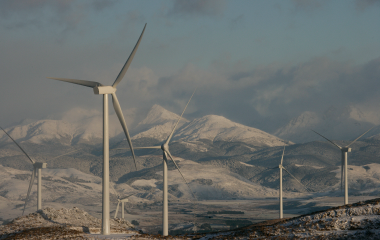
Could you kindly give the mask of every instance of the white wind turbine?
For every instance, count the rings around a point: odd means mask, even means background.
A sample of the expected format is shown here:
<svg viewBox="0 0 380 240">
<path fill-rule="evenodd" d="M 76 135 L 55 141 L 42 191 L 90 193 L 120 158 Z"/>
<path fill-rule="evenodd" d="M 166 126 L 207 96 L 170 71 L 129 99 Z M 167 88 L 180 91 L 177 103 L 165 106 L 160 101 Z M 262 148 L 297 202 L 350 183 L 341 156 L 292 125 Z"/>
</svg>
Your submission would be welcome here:
<svg viewBox="0 0 380 240">
<path fill-rule="evenodd" d="M 109 142 L 109 132 L 108 127 L 109 123 L 108 118 L 108 94 L 112 95 L 113 106 L 124 131 L 131 150 L 135 165 L 136 169 L 137 169 L 135 157 L 132 144 L 122 111 L 118 100 L 115 92 L 117 86 L 123 78 L 128 68 L 131 63 L 140 43 L 146 27 L 146 23 L 142 32 L 133 50 L 128 59 L 121 70 L 112 86 L 105 86 L 100 83 L 92 81 L 72 79 L 60 78 L 49 78 L 52 79 L 72 83 L 84 86 L 93 88 L 94 94 L 103 95 L 103 170 L 102 203 L 102 228 L 101 233 L 104 235 L 110 235 L 109 210 Z"/>
<path fill-rule="evenodd" d="M 124 203 L 127 202 L 128 202 L 128 198 L 136 194 L 135 192 L 134 194 L 132 194 L 126 197 L 121 199 L 119 195 L 118 198 L 118 203 L 116 209 L 114 218 L 116 218 L 118 213 L 120 202 L 122 206 L 121 209 L 121 218 L 124 219 Z"/>
<path fill-rule="evenodd" d="M 35 162 L 24 150 L 4 129 L 0 127 L 4 132 L 20 149 L 32 163 L 33 165 L 33 169 L 31 178 L 26 198 L 25 197 L 25 202 L 22 215 L 24 215 L 24 212 L 26 208 L 27 202 L 28 202 L 32 186 L 33 186 L 35 177 L 37 171 L 37 211 L 42 209 L 42 175 L 41 170 L 42 168 L 46 168 L 47 164 L 48 163 L 39 162 Z M 62 156 L 78 151 L 79 149 L 72 151 L 58 156 L 50 160 L 52 160 Z"/>
<path fill-rule="evenodd" d="M 307 188 L 294 176 L 283 166 L 283 160 L 285 148 L 285 145 L 284 147 L 281 159 L 280 165 L 277 167 L 271 169 L 274 169 L 279 168 L 280 172 L 280 178 L 279 176 L 280 181 L 279 194 L 279 200 L 280 208 L 279 217 L 280 219 L 283 218 L 283 206 L 282 185 L 282 178 L 283 180 L 282 173 L 282 169 L 283 169 L 299 183 L 307 190 Z"/>
<path fill-rule="evenodd" d="M 167 163 L 168 161 L 167 158 L 168 155 L 175 165 L 184 180 L 189 188 L 194 198 L 197 200 L 196 196 L 195 196 L 190 187 L 184 176 L 180 170 L 178 166 L 174 160 L 169 150 L 169 143 L 179 122 L 183 115 L 195 92 L 196 91 L 194 91 L 189 100 L 182 113 L 178 119 L 171 132 L 167 139 L 161 146 L 141 147 L 137 147 L 134 149 L 161 149 L 163 152 L 163 216 L 162 214 L 163 220 L 162 222 L 163 226 L 163 236 L 167 236 L 168 234 L 168 186 Z"/>
<path fill-rule="evenodd" d="M 345 205 L 348 204 L 348 180 L 347 161 L 347 154 L 349 151 L 350 153 L 352 149 L 348 147 L 351 145 L 363 136 L 373 128 L 373 127 L 371 128 L 358 137 L 353 141 L 351 143 L 344 147 L 342 147 L 333 142 L 317 132 L 313 130 L 312 131 L 319 135 L 340 149 L 342 154 L 341 157 L 341 188 L 342 190 L 343 176 L 344 174 L 344 178 L 345 188 L 344 203 Z M 343 170 L 344 168 L 344 172 Z"/>
</svg>

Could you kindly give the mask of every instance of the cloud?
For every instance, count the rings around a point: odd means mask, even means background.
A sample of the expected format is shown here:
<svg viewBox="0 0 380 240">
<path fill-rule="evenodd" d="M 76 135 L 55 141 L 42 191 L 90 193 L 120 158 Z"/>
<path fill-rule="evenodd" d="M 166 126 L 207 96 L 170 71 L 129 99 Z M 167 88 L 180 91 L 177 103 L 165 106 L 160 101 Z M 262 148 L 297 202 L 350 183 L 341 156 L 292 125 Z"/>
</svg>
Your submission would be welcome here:
<svg viewBox="0 0 380 240">
<path fill-rule="evenodd" d="M 190 119 L 210 114 L 222 115 L 237 122 L 272 132 L 303 112 L 308 111 L 322 113 L 332 105 L 339 109 L 353 105 L 366 112 L 380 112 L 380 90 L 378 80 L 380 76 L 380 57 L 361 65 L 354 65 L 349 62 L 334 61 L 326 57 L 317 57 L 301 63 L 287 66 L 271 65 L 252 67 L 252 63 L 243 59 L 234 62 L 227 56 L 223 56 L 206 68 L 201 68 L 191 62 L 173 73 L 160 75 L 149 67 L 130 67 L 124 79 L 118 86 L 117 94 L 123 109 L 135 108 L 148 109 L 156 103 L 176 113 L 180 113 L 196 86 L 197 90 L 185 116 Z M 0 109 L 7 113 L 0 116 L 1 124 L 9 125 L 24 118 L 43 118 L 54 113 L 65 112 L 74 107 L 101 111 L 101 97 L 94 95 L 91 89 L 71 84 L 46 80 L 46 76 L 86 79 L 111 85 L 125 61 L 126 56 L 122 52 L 111 65 L 103 65 L 116 57 L 108 52 L 110 47 L 103 46 L 98 53 L 92 49 L 77 49 L 73 52 L 61 50 L 52 45 L 42 43 L 38 45 L 18 44 L 12 48 L 3 48 L 4 55 L 9 57 L 1 59 L 3 85 L 0 97 Z M 113 56 L 107 61 L 98 61 L 98 56 Z M 46 52 L 48 55 L 29 54 L 30 48 L 37 52 Z M 9 107 L 10 98 L 14 107 Z"/>
<path fill-rule="evenodd" d="M 233 30 L 239 27 L 240 26 L 242 26 L 245 22 L 245 18 L 243 14 L 240 14 L 240 15 L 232 19 L 230 25 L 232 30 Z"/>
<path fill-rule="evenodd" d="M 357 10 L 361 10 L 362 11 L 374 6 L 375 6 L 379 7 L 380 5 L 380 0 L 356 0 L 355 3 L 356 1 L 356 6 Z"/>
<path fill-rule="evenodd" d="M 378 80 L 380 76 L 380 57 L 361 65 L 353 65 L 348 62 L 342 62 L 334 61 L 326 57 L 318 57 L 297 65 L 279 67 L 267 66 L 250 70 L 241 69 L 236 71 L 235 67 L 226 68 L 221 65 L 215 69 L 203 70 L 189 64 L 178 72 L 170 76 L 160 78 L 146 89 L 145 96 L 152 96 L 150 104 L 157 103 L 162 105 L 177 113 L 183 107 L 186 101 L 186 96 L 190 95 L 195 86 L 199 86 L 193 101 L 195 117 L 207 114 L 218 114 L 239 122 L 270 131 L 274 130 L 305 111 L 310 111 L 321 113 L 332 106 L 338 108 L 344 108 L 348 106 L 366 106 L 366 111 L 379 111 L 380 91 Z"/>
<path fill-rule="evenodd" d="M 321 9 L 327 2 L 327 0 L 292 0 L 293 4 L 294 3 L 296 10 L 310 11 L 314 11 L 318 9 Z"/>
<path fill-rule="evenodd" d="M 184 0 L 174 0 L 173 8 L 168 12 L 168 16 L 198 16 L 202 15 L 207 16 L 217 16 L 223 13 L 223 12 L 225 8 L 225 1 L 223 0 L 190 0 L 192 1 Z"/>
<path fill-rule="evenodd" d="M 2 26 L 9 30 L 29 28 L 31 25 L 39 29 L 45 29 L 51 27 L 55 30 L 58 26 L 62 32 L 65 32 L 76 29 L 81 22 L 88 17 L 88 13 L 91 11 L 100 12 L 114 5 L 118 1 L 114 0 L 106 0 L 102 1 L 98 0 L 92 1 L 54 0 L 56 1 L 45 0 L 19 0 L 17 1 L 9 0 L 0 1 L 0 19 L 2 19 Z"/>
</svg>

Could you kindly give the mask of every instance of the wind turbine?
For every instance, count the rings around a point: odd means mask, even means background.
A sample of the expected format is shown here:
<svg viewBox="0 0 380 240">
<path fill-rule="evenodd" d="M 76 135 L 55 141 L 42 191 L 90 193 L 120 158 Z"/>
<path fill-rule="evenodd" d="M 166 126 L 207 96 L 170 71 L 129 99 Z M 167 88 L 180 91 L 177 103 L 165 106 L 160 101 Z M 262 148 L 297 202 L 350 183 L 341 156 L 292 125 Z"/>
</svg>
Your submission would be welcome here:
<svg viewBox="0 0 380 240">
<path fill-rule="evenodd" d="M 141 147 L 137 147 L 134 149 L 161 149 L 163 152 L 163 216 L 162 214 L 163 220 L 163 236 L 167 236 L 168 234 L 168 193 L 167 164 L 168 160 L 167 157 L 168 155 L 175 165 L 184 180 L 189 188 L 194 198 L 197 200 L 196 196 L 195 196 L 190 187 L 184 176 L 180 170 L 178 166 L 174 160 L 169 150 L 169 143 L 179 122 L 183 115 L 195 92 L 195 89 L 189 100 L 182 113 L 178 119 L 171 132 L 166 141 L 160 146 Z"/>
<path fill-rule="evenodd" d="M 4 129 L 0 127 L 9 138 L 14 142 L 33 164 L 33 169 L 31 179 L 26 197 L 22 215 L 24 215 L 24 212 L 26 208 L 27 202 L 28 202 L 32 186 L 33 186 L 35 177 L 37 171 L 37 211 L 42 209 L 42 177 L 41 170 L 42 168 L 46 168 L 47 164 L 48 163 L 39 162 L 35 162 L 24 150 Z M 78 151 L 79 149 L 72 151 L 58 156 L 50 160 L 52 160 L 62 156 Z"/>
<path fill-rule="evenodd" d="M 137 171 L 137 167 L 135 157 L 132 144 L 122 111 L 118 100 L 115 92 L 117 86 L 123 78 L 128 68 L 131 63 L 140 43 L 146 27 L 146 23 L 142 32 L 132 52 L 121 70 L 112 86 L 105 86 L 100 83 L 92 81 L 72 79 L 60 78 L 49 78 L 52 79 L 67 82 L 93 88 L 94 94 L 103 95 L 103 170 L 102 203 L 102 229 L 101 233 L 104 235 L 110 235 L 109 210 L 109 143 L 109 131 L 108 124 L 109 126 L 108 115 L 108 94 L 112 95 L 113 106 L 124 131 L 131 150 L 135 165 Z"/>
<path fill-rule="evenodd" d="M 116 209 L 114 218 L 116 218 L 118 213 L 120 202 L 122 206 L 121 209 L 121 218 L 125 219 L 124 218 L 124 203 L 127 202 L 128 202 L 128 198 L 136 194 L 135 192 L 134 194 L 132 194 L 122 199 L 121 199 L 119 195 L 117 200 L 118 200 L 117 208 Z"/>
<path fill-rule="evenodd" d="M 280 207 L 279 218 L 282 219 L 283 217 L 283 204 L 282 187 L 282 171 L 283 169 L 299 183 L 304 187 L 307 189 L 301 182 L 286 169 L 283 165 L 283 160 L 285 148 L 285 145 L 284 147 L 281 159 L 280 165 L 277 167 L 271 169 L 274 169 L 279 168 L 280 172 L 280 178 L 279 176 L 280 181 L 279 194 L 279 199 Z"/>
<path fill-rule="evenodd" d="M 342 154 L 341 157 L 341 188 L 342 190 L 343 176 L 344 174 L 344 178 L 345 188 L 344 203 L 345 205 L 348 204 L 348 180 L 347 161 L 347 154 L 349 151 L 350 153 L 352 149 L 348 147 L 351 145 L 363 136 L 373 128 L 373 127 L 371 128 L 358 137 L 353 141 L 351 143 L 344 147 L 342 147 L 333 142 L 317 132 L 313 130 L 312 131 L 319 135 L 340 149 Z M 343 170 L 344 167 L 344 172 Z"/>
</svg>

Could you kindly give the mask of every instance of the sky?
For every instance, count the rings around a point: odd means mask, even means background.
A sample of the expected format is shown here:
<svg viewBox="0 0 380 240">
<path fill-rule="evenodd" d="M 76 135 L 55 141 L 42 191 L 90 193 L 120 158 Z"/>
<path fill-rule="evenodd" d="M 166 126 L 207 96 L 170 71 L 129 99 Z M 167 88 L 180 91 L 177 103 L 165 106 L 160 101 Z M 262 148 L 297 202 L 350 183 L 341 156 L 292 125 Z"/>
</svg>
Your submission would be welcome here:
<svg viewBox="0 0 380 240">
<path fill-rule="evenodd" d="M 70 78 L 97 81 L 111 86 L 136 43 L 146 22 L 147 26 L 138 50 L 124 78 L 116 89 L 122 109 L 149 109 L 156 103 L 179 115 L 195 88 L 198 88 L 184 116 L 191 119 L 210 114 L 221 115 L 237 122 L 266 131 L 273 132 L 307 110 L 321 114 L 332 107 L 339 109 L 354 106 L 370 117 L 373 124 L 380 124 L 380 104 L 380 0 L 239 0 L 85 0 L 1 0 L 0 5 L 0 110 L 0 125 L 7 127 L 26 119 L 42 119 L 61 114 L 75 108 L 102 111 L 102 98 L 86 87 L 50 80 L 45 77 Z"/>
</svg>

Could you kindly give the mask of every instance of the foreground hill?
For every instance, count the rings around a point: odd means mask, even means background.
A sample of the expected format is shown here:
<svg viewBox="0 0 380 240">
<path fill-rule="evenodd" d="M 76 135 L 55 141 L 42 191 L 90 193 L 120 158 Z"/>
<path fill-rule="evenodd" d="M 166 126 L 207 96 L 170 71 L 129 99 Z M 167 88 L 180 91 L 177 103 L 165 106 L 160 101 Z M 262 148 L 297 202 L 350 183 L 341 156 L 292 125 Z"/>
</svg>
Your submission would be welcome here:
<svg viewBox="0 0 380 240">
<path fill-rule="evenodd" d="M 380 213 L 380 198 L 333 208 L 289 219 L 276 219 L 247 226 L 236 230 L 178 236 L 169 236 L 170 239 L 200 239 L 204 240 L 211 239 L 380 239 L 380 231 L 378 228 L 380 221 L 378 217 Z M 0 227 L 0 239 L 46 239 L 52 237 L 60 239 L 98 239 L 96 235 L 91 235 L 91 233 L 99 233 L 100 220 L 91 216 L 82 210 L 77 208 L 56 210 L 51 208 L 46 208 L 36 213 L 32 213 L 26 216 L 15 219 L 9 223 Z M 133 239 L 160 239 L 161 235 L 139 234 L 128 221 L 120 219 L 110 220 L 111 228 L 111 233 L 129 233 L 134 234 Z M 118 239 L 128 239 L 119 235 Z"/>
<path fill-rule="evenodd" d="M 92 234 L 96 233 L 99 234 L 101 229 L 101 220 L 90 215 L 86 212 L 78 208 L 69 209 L 63 209 L 46 208 L 34 213 L 14 219 L 8 224 L 0 226 L 0 239 L 88 239 L 83 236 L 92 233 Z M 111 219 L 110 224 L 111 234 L 118 234 L 123 233 L 138 234 L 138 232 L 131 223 L 123 219 Z"/>
<path fill-rule="evenodd" d="M 196 235 L 191 238 L 193 239 L 247 239 L 380 239 L 380 231 L 378 227 L 380 223 L 380 218 L 378 217 L 380 213 L 380 198 L 375 199 L 342 206 L 289 219 L 278 219 L 260 223 L 249 226 L 233 231 L 223 232 L 210 234 Z"/>
</svg>

